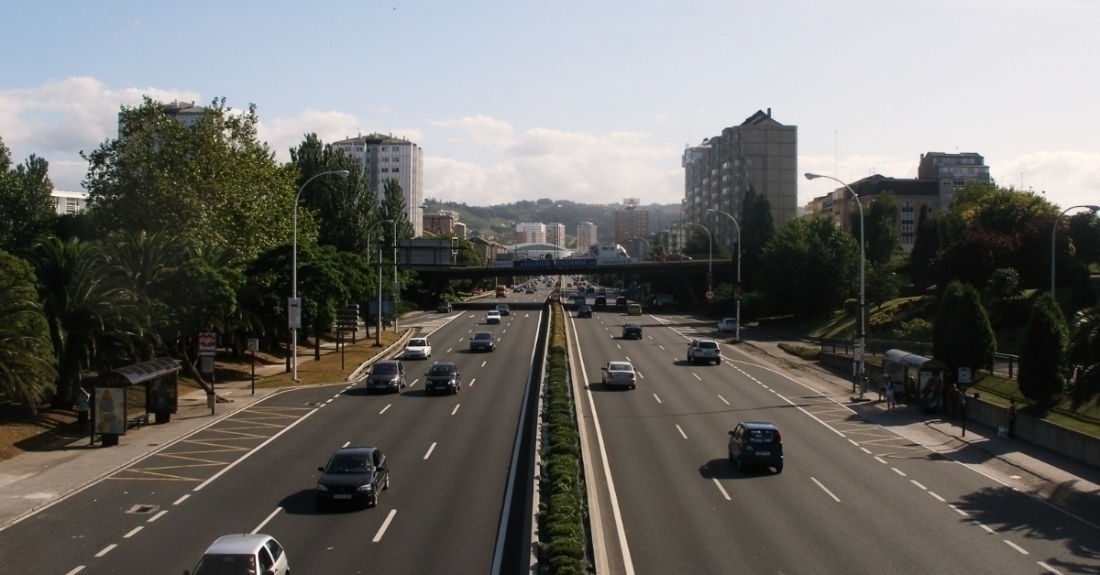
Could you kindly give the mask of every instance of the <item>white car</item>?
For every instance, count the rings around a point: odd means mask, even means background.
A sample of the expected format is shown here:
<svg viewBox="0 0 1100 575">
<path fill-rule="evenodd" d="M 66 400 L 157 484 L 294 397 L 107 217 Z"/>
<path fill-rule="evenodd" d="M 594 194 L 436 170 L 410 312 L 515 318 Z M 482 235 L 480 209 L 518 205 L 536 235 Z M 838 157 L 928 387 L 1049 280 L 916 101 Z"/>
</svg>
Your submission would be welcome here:
<svg viewBox="0 0 1100 575">
<path fill-rule="evenodd" d="M 688 345 L 687 358 L 687 362 L 692 364 L 703 361 L 717 365 L 721 363 L 721 352 L 719 344 L 715 341 L 710 339 L 697 339 L 691 341 Z"/>
<path fill-rule="evenodd" d="M 737 332 L 737 318 L 723 318 L 718 324 L 718 332 Z"/>
<path fill-rule="evenodd" d="M 631 389 L 635 389 L 636 383 L 636 373 L 631 363 L 624 361 L 610 361 L 607 366 L 602 368 L 602 382 L 605 387 L 609 387 L 614 385 L 625 386 Z"/>
<path fill-rule="evenodd" d="M 404 358 L 430 358 L 432 349 L 429 342 L 426 338 L 412 338 L 407 343 L 404 352 Z"/>
<path fill-rule="evenodd" d="M 485 323 L 488 324 L 499 324 L 501 321 L 501 315 L 499 311 L 495 310 L 491 310 L 486 314 Z"/>
<path fill-rule="evenodd" d="M 282 546 L 272 536 L 261 534 L 236 534 L 221 537 L 211 545 L 192 571 L 184 571 L 185 575 L 218 575 L 228 573 L 254 573 L 278 575 L 287 575 L 289 571 L 288 559 Z"/>
</svg>

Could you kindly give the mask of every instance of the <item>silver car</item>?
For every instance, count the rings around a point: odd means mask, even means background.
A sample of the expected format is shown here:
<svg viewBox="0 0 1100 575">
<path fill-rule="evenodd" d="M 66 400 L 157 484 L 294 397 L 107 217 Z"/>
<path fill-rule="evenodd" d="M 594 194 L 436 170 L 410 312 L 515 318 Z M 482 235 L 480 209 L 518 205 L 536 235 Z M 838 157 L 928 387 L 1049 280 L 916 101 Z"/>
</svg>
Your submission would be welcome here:
<svg viewBox="0 0 1100 575">
<path fill-rule="evenodd" d="M 602 368 L 602 382 L 605 387 L 618 386 L 623 386 L 634 390 L 636 386 L 636 373 L 631 363 L 626 361 L 612 361 Z"/>
<path fill-rule="evenodd" d="M 236 534 L 220 537 L 211 545 L 192 571 L 184 571 L 184 575 L 246 575 L 253 574 L 276 575 L 287 575 L 289 571 L 288 559 L 283 548 L 273 537 L 263 534 Z"/>
</svg>

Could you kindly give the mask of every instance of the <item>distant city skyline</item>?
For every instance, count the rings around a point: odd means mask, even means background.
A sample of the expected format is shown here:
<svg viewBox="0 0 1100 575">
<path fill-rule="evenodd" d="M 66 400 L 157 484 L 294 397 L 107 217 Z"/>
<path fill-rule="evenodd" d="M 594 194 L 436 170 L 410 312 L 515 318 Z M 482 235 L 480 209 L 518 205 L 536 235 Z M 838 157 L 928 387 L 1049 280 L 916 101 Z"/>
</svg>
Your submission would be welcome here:
<svg viewBox="0 0 1100 575">
<path fill-rule="evenodd" d="M 683 151 L 764 108 L 798 129 L 798 173 L 819 172 L 852 182 L 873 174 L 899 178 L 916 177 L 921 154 L 971 152 L 984 155 L 992 177 L 1001 185 L 1035 190 L 1061 206 L 1096 202 L 1100 183 L 1100 110 L 1093 56 L 1100 52 L 1100 3 L 967 0 L 742 3 L 713 1 L 564 2 L 549 6 L 488 2 L 460 6 L 445 2 L 329 3 L 324 10 L 289 2 L 224 4 L 197 0 L 181 11 L 178 6 L 107 1 L 93 5 L 47 4 L 13 0 L 0 5 L 0 49 L 15 56 L 0 65 L 0 136 L 18 163 L 33 153 L 50 161 L 50 176 L 59 190 L 78 191 L 87 166 L 80 156 L 117 134 L 118 107 L 138 105 L 143 95 L 204 105 L 221 96 L 236 110 L 257 104 L 259 134 L 280 161 L 311 131 L 328 143 L 375 132 L 415 142 L 423 149 L 423 197 L 480 205 L 544 198 L 606 204 L 619 197 L 639 197 L 643 203 L 676 204 L 684 195 Z M 798 180 L 797 206 L 833 190 L 832 182 Z M 365 52 L 385 66 L 385 74 L 365 74 L 346 56 Z M 323 54 L 301 47 L 318 41 L 332 47 Z M 220 22 L 211 26 L 206 16 L 216 9 Z"/>
</svg>

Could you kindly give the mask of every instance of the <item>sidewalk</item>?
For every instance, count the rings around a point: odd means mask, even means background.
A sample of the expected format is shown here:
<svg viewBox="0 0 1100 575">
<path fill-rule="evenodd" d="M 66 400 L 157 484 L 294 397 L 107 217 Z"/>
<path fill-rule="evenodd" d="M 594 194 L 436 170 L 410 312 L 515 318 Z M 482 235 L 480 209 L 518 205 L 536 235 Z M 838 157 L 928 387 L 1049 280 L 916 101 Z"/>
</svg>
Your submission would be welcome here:
<svg viewBox="0 0 1100 575">
<path fill-rule="evenodd" d="M 792 367 L 797 371 L 794 377 L 832 396 L 842 396 L 841 403 L 868 421 L 889 429 L 952 460 L 965 464 L 1007 486 L 1030 494 L 1079 517 L 1100 518 L 1100 469 L 1076 461 L 1018 439 L 997 437 L 996 430 L 967 420 L 964 437 L 961 419 L 949 419 L 937 415 L 925 416 L 916 408 L 902 406 L 892 412 L 887 412 L 885 402 L 876 401 L 877 392 L 868 392 L 865 396 L 873 401 L 854 402 L 850 400 L 852 385 L 851 380 L 837 370 L 788 354 L 778 347 L 779 343 L 804 344 L 800 342 L 748 341 L 742 331 L 743 342 L 737 346 L 750 354 L 759 353 Z"/>
</svg>

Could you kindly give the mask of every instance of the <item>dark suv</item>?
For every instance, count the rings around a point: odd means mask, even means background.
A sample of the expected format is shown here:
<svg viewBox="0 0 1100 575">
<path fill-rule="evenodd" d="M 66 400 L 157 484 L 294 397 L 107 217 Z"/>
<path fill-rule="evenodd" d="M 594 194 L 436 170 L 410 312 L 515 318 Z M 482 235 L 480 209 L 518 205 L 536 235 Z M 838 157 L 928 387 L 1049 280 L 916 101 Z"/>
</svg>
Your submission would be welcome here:
<svg viewBox="0 0 1100 575">
<path fill-rule="evenodd" d="M 592 309 L 587 305 L 580 305 L 578 309 L 576 317 L 581 318 L 592 318 Z"/>
<path fill-rule="evenodd" d="M 729 433 L 730 437 L 728 451 L 730 461 L 736 463 L 738 470 L 744 470 L 749 467 L 773 467 L 777 474 L 782 472 L 784 464 L 782 439 L 779 431 L 774 424 L 767 422 L 741 422 Z"/>
<path fill-rule="evenodd" d="M 622 332 L 622 339 L 643 339 L 643 333 L 641 325 L 635 322 L 630 322 L 623 325 Z"/>
<path fill-rule="evenodd" d="M 461 386 L 461 376 L 453 362 L 441 362 L 433 365 L 426 374 L 425 392 L 429 394 L 439 391 L 444 393 L 457 394 Z"/>
</svg>

